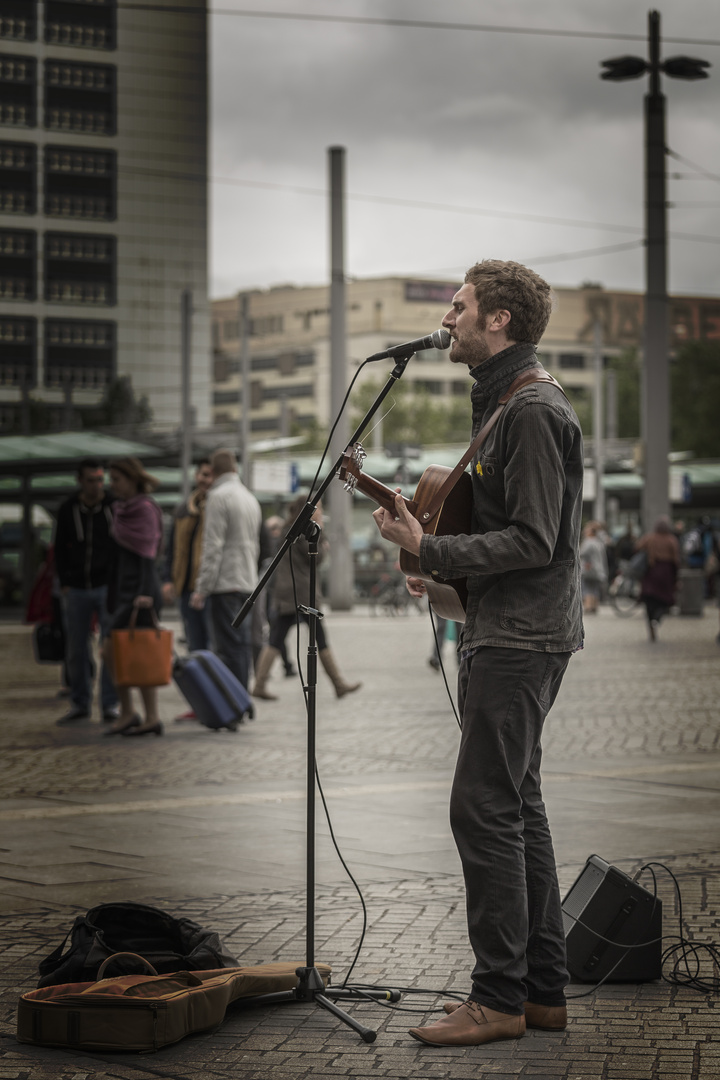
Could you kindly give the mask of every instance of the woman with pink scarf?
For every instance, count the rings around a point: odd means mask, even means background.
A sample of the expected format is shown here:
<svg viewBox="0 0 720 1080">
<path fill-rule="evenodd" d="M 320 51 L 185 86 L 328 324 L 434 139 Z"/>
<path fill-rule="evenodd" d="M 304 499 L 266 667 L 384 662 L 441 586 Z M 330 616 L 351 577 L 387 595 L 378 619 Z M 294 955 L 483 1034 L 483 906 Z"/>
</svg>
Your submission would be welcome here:
<svg viewBox="0 0 720 1080">
<path fill-rule="evenodd" d="M 132 456 L 111 461 L 109 472 L 111 489 L 115 499 L 112 505 L 114 537 L 118 545 L 115 572 L 110 583 L 107 608 L 112 616 L 111 630 L 127 628 L 134 610 L 138 612 L 136 626 L 153 626 L 152 609 L 158 614 L 162 603 L 161 586 L 155 563 L 162 539 L 162 516 L 159 506 L 148 494 L 158 486 L 157 480 L 145 471 L 140 461 Z M 158 714 L 157 687 L 139 687 L 145 713 L 144 720 L 133 708 L 131 687 L 117 687 L 122 714 L 115 725 L 104 733 L 110 735 L 137 736 L 147 734 L 162 735 L 163 727 Z M 104 658 L 112 670 L 111 639 L 107 637 Z"/>
</svg>

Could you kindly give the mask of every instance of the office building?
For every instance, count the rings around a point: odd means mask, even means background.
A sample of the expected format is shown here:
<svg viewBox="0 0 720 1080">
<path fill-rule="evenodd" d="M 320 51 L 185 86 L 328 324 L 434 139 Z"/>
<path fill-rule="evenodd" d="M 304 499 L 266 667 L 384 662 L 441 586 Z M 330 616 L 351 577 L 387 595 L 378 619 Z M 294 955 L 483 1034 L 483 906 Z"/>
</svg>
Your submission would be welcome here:
<svg viewBox="0 0 720 1080">
<path fill-rule="evenodd" d="M 114 0 L 43 0 L 1 0 L 0 5 L 0 433 L 19 429 L 27 396 L 44 401 L 51 409 L 53 427 L 61 427 L 73 407 L 97 404 L 111 380 L 129 375 L 136 397 L 147 396 L 157 424 L 169 428 L 180 422 L 180 306 L 182 289 L 193 290 L 192 397 L 199 425 L 209 423 L 211 359 L 209 307 L 207 297 L 207 61 L 206 12 L 192 0 L 136 7 L 117 6 Z"/>
</svg>

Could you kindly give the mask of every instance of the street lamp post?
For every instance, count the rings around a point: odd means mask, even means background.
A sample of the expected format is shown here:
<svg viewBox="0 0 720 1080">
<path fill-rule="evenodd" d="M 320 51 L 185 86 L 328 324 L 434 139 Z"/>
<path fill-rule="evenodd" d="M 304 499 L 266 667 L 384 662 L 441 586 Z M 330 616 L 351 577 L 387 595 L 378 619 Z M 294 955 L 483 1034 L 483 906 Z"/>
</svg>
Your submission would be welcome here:
<svg viewBox="0 0 720 1080">
<path fill-rule="evenodd" d="M 660 74 L 688 80 L 707 78 L 708 61 L 682 56 L 660 60 L 660 13 L 650 10 L 648 17 L 648 60 L 639 57 L 625 56 L 602 62 L 602 80 L 624 81 L 648 74 L 650 78 L 648 92 L 645 97 L 645 242 L 646 282 L 643 348 L 644 352 L 641 419 L 644 456 L 643 525 L 648 530 L 656 518 L 669 512 L 670 399 L 669 390 L 669 312 L 667 290 L 667 266 L 665 100 L 660 87 Z"/>
</svg>

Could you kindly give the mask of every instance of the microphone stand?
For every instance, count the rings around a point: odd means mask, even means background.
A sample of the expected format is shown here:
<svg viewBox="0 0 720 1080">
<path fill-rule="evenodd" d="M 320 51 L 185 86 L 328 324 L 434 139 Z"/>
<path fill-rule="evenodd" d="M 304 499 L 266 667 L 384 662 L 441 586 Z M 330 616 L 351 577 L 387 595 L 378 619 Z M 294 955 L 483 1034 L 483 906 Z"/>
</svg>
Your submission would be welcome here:
<svg viewBox="0 0 720 1080">
<path fill-rule="evenodd" d="M 298 608 L 307 617 L 309 630 L 306 695 L 308 726 L 307 732 L 306 809 L 306 965 L 297 969 L 298 983 L 293 990 L 256 996 L 245 1003 L 254 1006 L 301 1001 L 312 1001 L 332 1013 L 357 1032 L 367 1044 L 375 1041 L 377 1033 L 361 1024 L 339 1007 L 334 1001 L 400 1000 L 400 992 L 393 989 L 356 990 L 324 985 L 323 979 L 315 964 L 315 771 L 317 712 L 317 620 L 324 616 L 316 607 L 316 592 L 319 527 L 312 518 L 323 495 L 334 479 L 344 459 L 342 454 L 295 519 L 277 553 L 253 592 L 243 605 L 231 624 L 236 627 L 246 618 L 264 587 L 271 578 L 291 545 L 301 536 L 305 536 L 309 543 L 310 575 L 309 603 Z M 397 357 L 395 367 L 350 440 L 349 447 L 356 443 L 389 392 L 402 375 L 414 350 L 410 348 L 407 353 Z"/>
</svg>

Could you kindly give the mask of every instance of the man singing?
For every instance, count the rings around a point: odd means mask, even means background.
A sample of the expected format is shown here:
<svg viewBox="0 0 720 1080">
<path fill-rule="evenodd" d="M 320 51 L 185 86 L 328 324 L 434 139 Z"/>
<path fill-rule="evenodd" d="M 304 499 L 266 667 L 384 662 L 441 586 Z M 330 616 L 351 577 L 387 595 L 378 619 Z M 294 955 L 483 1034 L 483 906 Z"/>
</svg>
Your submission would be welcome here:
<svg viewBox="0 0 720 1080">
<path fill-rule="evenodd" d="M 581 520 L 583 469 L 581 430 L 575 413 L 557 384 L 536 381 L 514 393 L 472 462 L 473 528 L 471 535 L 427 536 L 398 495 L 394 515 L 381 508 L 373 514 L 382 536 L 418 556 L 422 575 L 468 578 L 469 593 L 466 619 L 459 644 L 458 694 L 463 731 L 450 802 L 451 824 L 464 871 L 469 935 L 475 958 L 469 999 L 438 1022 L 409 1032 L 428 1046 L 473 1045 L 523 1035 L 527 1026 L 561 1030 L 567 1023 L 564 989 L 568 981 L 564 935 L 554 854 L 540 783 L 542 725 L 555 699 L 572 653 L 582 646 L 583 634 L 578 550 Z M 499 401 L 521 373 L 540 368 L 535 349 L 549 321 L 552 303 L 550 286 L 535 273 L 518 263 L 486 260 L 470 268 L 443 322 L 452 337 L 450 361 L 469 366 L 474 438 L 496 410 Z M 410 594 L 422 596 L 426 587 L 420 578 L 407 578 Z"/>
</svg>

